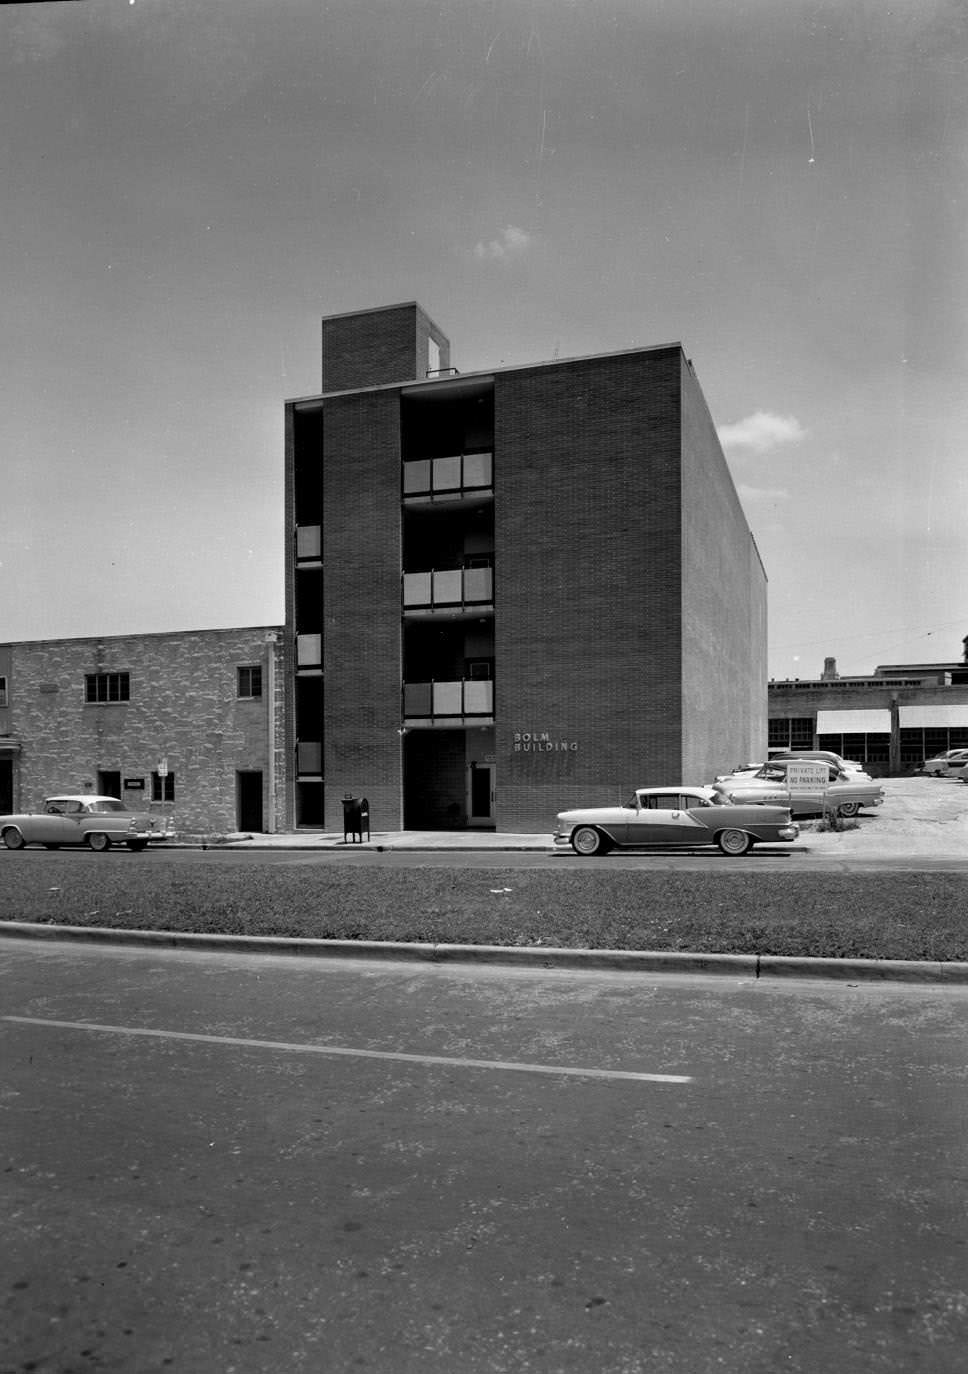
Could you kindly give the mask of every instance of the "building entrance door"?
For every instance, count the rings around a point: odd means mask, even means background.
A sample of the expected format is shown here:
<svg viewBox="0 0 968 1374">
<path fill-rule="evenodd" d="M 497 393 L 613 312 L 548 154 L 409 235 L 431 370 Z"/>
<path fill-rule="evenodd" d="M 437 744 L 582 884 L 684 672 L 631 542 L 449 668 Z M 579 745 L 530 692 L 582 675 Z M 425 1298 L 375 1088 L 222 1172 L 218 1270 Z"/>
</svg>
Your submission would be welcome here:
<svg viewBox="0 0 968 1374">
<path fill-rule="evenodd" d="M 240 832 L 264 833 L 263 805 L 263 774 L 261 770 L 237 771 L 237 825 Z"/>
<path fill-rule="evenodd" d="M 0 758 L 0 814 L 7 814 L 13 812 L 14 808 L 13 795 L 13 764 L 11 759 Z"/>
<path fill-rule="evenodd" d="M 121 774 L 119 770 L 98 770 L 98 789 L 99 795 L 121 799 Z"/>
<path fill-rule="evenodd" d="M 472 762 L 468 768 L 468 796 L 467 800 L 468 826 L 493 826 L 495 818 L 495 784 L 496 764 L 488 762 L 484 763 Z"/>
</svg>

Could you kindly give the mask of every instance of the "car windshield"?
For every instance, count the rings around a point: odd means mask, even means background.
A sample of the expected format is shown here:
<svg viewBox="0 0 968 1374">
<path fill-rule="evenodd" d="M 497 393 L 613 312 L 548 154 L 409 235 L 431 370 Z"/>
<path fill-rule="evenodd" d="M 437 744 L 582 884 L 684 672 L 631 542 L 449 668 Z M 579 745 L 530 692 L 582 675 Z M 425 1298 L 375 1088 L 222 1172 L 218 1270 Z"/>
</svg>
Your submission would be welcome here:
<svg viewBox="0 0 968 1374">
<path fill-rule="evenodd" d="M 125 812 L 127 809 L 121 801 L 110 799 L 103 799 L 91 803 L 87 809 L 94 814 L 106 814 L 118 812 Z"/>
</svg>

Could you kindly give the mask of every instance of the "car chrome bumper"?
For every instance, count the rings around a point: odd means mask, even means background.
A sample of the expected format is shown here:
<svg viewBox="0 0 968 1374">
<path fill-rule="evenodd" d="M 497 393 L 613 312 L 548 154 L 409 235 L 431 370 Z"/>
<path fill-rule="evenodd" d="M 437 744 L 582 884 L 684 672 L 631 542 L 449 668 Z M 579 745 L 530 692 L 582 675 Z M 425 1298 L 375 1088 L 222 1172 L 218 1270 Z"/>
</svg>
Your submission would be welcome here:
<svg viewBox="0 0 968 1374">
<path fill-rule="evenodd" d="M 800 828 L 798 824 L 793 823 L 784 826 L 777 831 L 779 838 L 785 841 L 791 841 L 797 839 L 800 833 Z"/>
</svg>

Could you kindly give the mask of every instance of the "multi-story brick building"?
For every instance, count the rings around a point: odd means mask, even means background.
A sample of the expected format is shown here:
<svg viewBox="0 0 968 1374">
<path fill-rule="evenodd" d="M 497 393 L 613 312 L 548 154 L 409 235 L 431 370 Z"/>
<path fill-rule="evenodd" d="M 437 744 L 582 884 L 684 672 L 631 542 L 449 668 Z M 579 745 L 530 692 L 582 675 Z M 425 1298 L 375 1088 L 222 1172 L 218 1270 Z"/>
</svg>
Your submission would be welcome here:
<svg viewBox="0 0 968 1374">
<path fill-rule="evenodd" d="M 282 627 L 251 628 L 19 642 L 0 645 L 0 813 L 34 806 L 49 792 L 86 790 L 117 796 L 133 806 L 150 805 L 172 811 L 179 834 L 274 830 L 285 810 L 286 779 L 283 724 Z"/>
<path fill-rule="evenodd" d="M 679 344 L 459 375 L 451 366 L 449 341 L 415 303 L 324 319 L 322 392 L 286 404 L 287 755 L 295 762 L 289 825 L 332 829 L 341 826 L 343 796 L 366 794 L 377 829 L 482 826 L 505 830 L 549 830 L 560 807 L 615 801 L 641 783 L 704 782 L 730 763 L 766 752 L 766 579 L 696 377 Z"/>
</svg>

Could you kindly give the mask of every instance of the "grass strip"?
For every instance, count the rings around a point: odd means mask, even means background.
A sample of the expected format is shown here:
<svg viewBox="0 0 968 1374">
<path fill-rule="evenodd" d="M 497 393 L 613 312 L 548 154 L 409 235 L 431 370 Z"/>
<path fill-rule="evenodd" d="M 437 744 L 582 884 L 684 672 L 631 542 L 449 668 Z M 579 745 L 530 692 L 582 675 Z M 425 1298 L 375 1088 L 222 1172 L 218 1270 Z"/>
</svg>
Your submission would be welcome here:
<svg viewBox="0 0 968 1374">
<path fill-rule="evenodd" d="M 288 866 L 270 864 L 166 866 L 150 856 L 101 861 L 79 854 L 48 864 L 10 856 L 0 869 L 0 919 L 140 929 L 255 935 L 603 949 L 662 950 L 839 958 L 874 958 L 968 961 L 968 876 L 956 873 L 838 875 L 607 871 L 530 871 L 518 869 L 352 868 L 331 864 Z"/>
</svg>

